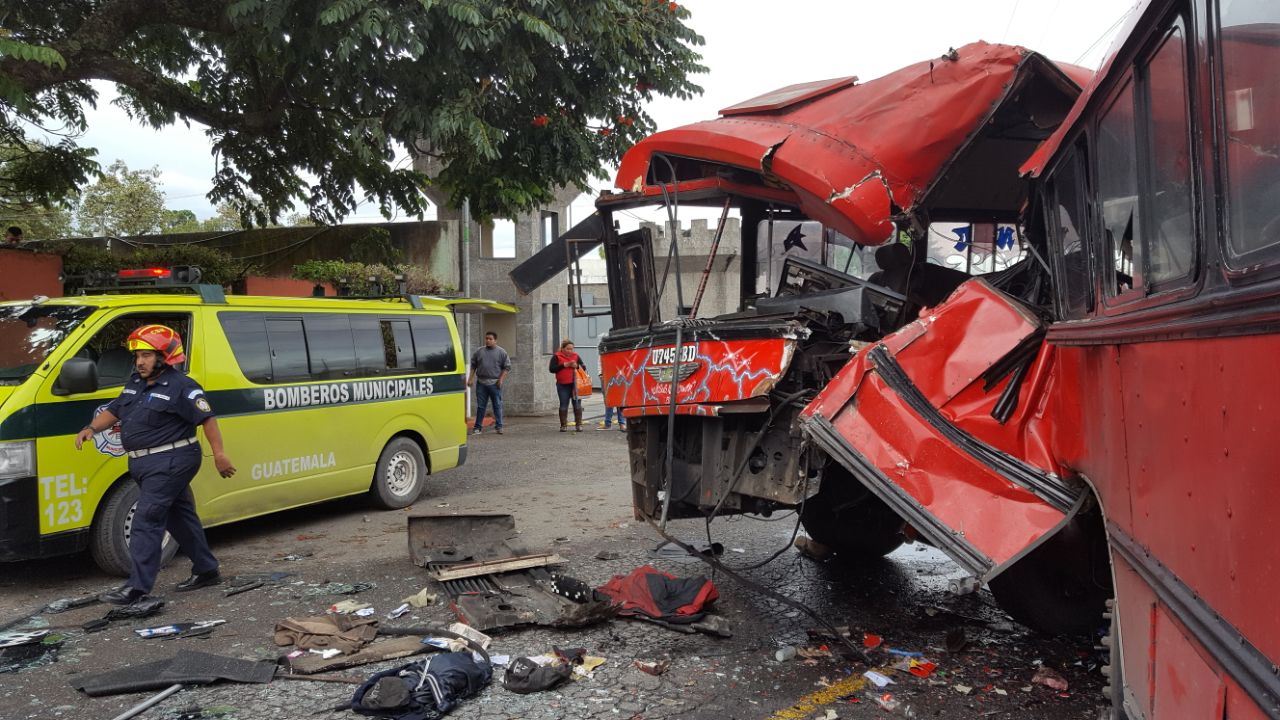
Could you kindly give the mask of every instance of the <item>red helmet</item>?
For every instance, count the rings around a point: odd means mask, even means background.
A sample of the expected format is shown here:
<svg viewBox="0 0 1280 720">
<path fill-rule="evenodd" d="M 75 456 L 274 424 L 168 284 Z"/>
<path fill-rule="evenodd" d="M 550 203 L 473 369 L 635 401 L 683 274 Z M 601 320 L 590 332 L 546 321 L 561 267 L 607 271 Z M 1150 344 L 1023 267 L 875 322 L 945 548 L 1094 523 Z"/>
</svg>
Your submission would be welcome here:
<svg viewBox="0 0 1280 720">
<path fill-rule="evenodd" d="M 156 324 L 151 324 L 138 327 L 128 337 L 126 343 L 127 349 L 131 352 L 146 350 L 157 352 L 162 356 L 165 363 L 169 365 L 181 365 L 185 360 L 185 353 L 181 337 L 177 332 L 167 326 Z"/>
</svg>

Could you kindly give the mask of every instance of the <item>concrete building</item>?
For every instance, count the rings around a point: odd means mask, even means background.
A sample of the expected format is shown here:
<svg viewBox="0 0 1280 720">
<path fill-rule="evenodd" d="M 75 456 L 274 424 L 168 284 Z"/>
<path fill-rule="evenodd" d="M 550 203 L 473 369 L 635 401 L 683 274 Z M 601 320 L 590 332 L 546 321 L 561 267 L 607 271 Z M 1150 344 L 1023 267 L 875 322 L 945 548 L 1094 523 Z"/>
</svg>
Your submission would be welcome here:
<svg viewBox="0 0 1280 720">
<path fill-rule="evenodd" d="M 428 195 L 438 208 L 438 219 L 457 228 L 459 258 L 466 252 L 470 296 L 510 303 L 520 308 L 519 314 L 487 313 L 460 317 L 460 330 L 464 337 L 467 356 L 483 343 L 483 334 L 488 331 L 497 332 L 499 344 L 508 352 L 512 362 L 512 371 L 504 388 L 504 412 L 511 415 L 541 415 L 554 413 L 558 405 L 553 378 L 547 370 L 551 354 L 557 350 L 561 339 L 567 337 L 570 313 L 568 306 L 567 275 L 563 274 L 526 296 L 520 295 L 508 277 L 509 272 L 566 229 L 569 205 L 580 193 L 575 189 L 562 189 L 551 206 L 514 217 L 483 223 L 472 221 L 468 241 L 463 249 L 461 209 L 448 206 L 448 198 L 434 194 Z M 514 239 L 514 252 L 505 252 L 499 237 L 505 233 Z"/>
</svg>

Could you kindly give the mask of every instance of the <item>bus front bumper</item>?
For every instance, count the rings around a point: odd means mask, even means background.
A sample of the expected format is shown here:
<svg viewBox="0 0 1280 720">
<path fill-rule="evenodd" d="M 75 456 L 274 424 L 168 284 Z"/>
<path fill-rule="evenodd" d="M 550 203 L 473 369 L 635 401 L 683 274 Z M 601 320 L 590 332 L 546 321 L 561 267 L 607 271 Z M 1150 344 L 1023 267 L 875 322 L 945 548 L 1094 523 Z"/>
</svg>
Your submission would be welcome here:
<svg viewBox="0 0 1280 720">
<path fill-rule="evenodd" d="M 37 477 L 17 478 L 0 483 L 0 562 L 9 562 L 61 555 L 77 552 L 88 547 L 89 530 L 85 528 L 46 535 L 40 535 Z"/>
</svg>

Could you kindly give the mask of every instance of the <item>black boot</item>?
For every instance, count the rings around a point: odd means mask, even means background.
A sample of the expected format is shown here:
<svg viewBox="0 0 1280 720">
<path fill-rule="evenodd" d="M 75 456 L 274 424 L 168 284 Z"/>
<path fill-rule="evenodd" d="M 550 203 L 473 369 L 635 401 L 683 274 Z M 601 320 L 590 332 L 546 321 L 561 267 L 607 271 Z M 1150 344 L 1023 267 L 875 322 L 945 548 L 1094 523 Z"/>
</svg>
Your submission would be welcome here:
<svg viewBox="0 0 1280 720">
<path fill-rule="evenodd" d="M 179 592 L 184 592 L 215 585 L 221 583 L 222 579 L 219 571 L 216 569 L 210 572 L 201 574 L 192 574 L 187 580 L 180 582 L 175 586 L 175 590 Z"/>
<path fill-rule="evenodd" d="M 101 594 L 98 598 L 101 602 L 114 605 L 129 605 L 142 599 L 148 595 L 141 590 L 127 586 L 123 586 L 118 589 Z"/>
<path fill-rule="evenodd" d="M 582 429 L 583 411 L 581 407 L 574 407 L 575 427 L 575 431 L 581 433 Z"/>
</svg>

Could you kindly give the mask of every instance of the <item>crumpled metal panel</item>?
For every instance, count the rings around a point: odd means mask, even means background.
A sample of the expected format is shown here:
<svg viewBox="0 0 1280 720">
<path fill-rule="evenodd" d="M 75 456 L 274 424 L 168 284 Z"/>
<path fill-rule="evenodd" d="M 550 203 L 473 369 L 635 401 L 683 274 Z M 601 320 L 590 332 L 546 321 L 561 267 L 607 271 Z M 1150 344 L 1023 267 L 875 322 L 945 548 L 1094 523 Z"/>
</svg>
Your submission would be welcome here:
<svg viewBox="0 0 1280 720">
<path fill-rule="evenodd" d="M 972 403 L 953 405 L 984 385 L 983 374 L 1040 330 L 1040 321 L 1015 302 L 979 280 L 966 282 L 944 303 L 876 345 L 865 350 L 843 369 L 802 413 L 802 426 L 808 435 L 922 533 L 974 574 L 988 580 L 1060 527 L 1078 506 L 1079 488 L 1063 481 L 1039 451 L 1031 463 L 1019 451 L 1028 445 L 1008 446 L 1008 438 L 988 437 L 988 431 L 1003 432 L 999 423 L 988 423 L 990 406 Z M 1040 404 L 1036 398 L 1023 398 L 1027 414 L 1036 415 Z M 998 397 L 1008 378 L 983 393 Z M 1044 383 L 1024 383 L 1023 392 L 1036 392 Z M 1042 438 L 1027 443 L 1034 448 L 1048 445 Z"/>
<path fill-rule="evenodd" d="M 891 216 L 899 209 L 911 209 L 1007 97 L 1031 57 L 1041 58 L 1022 48 L 978 42 L 959 48 L 955 60 L 939 59 L 918 63 L 871 81 L 837 90 L 809 101 L 777 110 L 743 113 L 660 132 L 641 141 L 624 156 L 615 185 L 628 192 L 643 189 L 654 154 L 690 157 L 755 170 L 793 191 L 804 214 L 864 244 L 879 244 L 892 234 Z M 1037 61 L 1035 68 L 1053 67 Z"/>
</svg>

